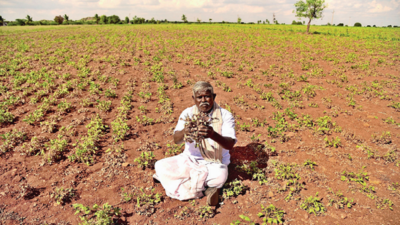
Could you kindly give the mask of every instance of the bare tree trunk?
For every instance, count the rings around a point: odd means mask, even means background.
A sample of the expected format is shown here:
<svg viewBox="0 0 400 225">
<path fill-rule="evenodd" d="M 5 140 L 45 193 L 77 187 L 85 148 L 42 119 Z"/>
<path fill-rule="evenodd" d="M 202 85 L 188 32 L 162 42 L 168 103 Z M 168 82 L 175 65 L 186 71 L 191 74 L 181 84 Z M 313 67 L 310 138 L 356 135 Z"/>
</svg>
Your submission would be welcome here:
<svg viewBox="0 0 400 225">
<path fill-rule="evenodd" d="M 311 21 L 312 19 L 310 17 L 310 19 L 307 26 L 307 32 L 309 35 L 309 30 Z"/>
</svg>

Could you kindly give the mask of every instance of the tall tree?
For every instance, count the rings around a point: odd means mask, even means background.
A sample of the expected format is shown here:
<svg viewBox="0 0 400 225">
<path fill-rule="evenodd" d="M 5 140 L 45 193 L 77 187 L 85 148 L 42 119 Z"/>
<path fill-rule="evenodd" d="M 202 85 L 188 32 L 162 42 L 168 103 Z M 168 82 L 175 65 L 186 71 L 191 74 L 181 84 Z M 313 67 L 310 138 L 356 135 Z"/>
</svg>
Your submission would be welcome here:
<svg viewBox="0 0 400 225">
<path fill-rule="evenodd" d="M 2 26 L 5 20 L 0 14 L 0 25 Z"/>
<path fill-rule="evenodd" d="M 309 33 L 309 30 L 312 19 L 318 19 L 322 17 L 323 10 L 328 6 L 325 4 L 325 0 L 301 0 L 295 3 L 295 5 L 296 10 L 292 13 L 296 12 L 296 17 L 300 18 L 299 19 L 299 21 L 301 17 L 308 18 L 309 20 L 307 27 L 307 33 Z"/>
<path fill-rule="evenodd" d="M 95 14 L 94 18 L 96 22 L 97 25 L 98 23 L 100 19 L 101 18 L 97 15 L 99 14 Z"/>
<path fill-rule="evenodd" d="M 125 17 L 125 23 L 128 24 L 129 24 L 129 18 L 127 17 Z"/>
<path fill-rule="evenodd" d="M 183 13 L 181 20 L 186 23 L 188 22 L 186 17 Z"/>
<path fill-rule="evenodd" d="M 239 17 L 238 16 L 237 23 L 240 24 L 241 24 L 241 20 L 243 20 Z"/>
<path fill-rule="evenodd" d="M 32 16 L 31 18 L 28 14 L 26 17 L 26 24 L 28 25 L 33 21 L 32 18 Z"/>
<path fill-rule="evenodd" d="M 209 20 L 210 24 L 212 21 L 211 17 Z"/>
<path fill-rule="evenodd" d="M 67 23 L 69 20 L 69 18 L 67 14 L 64 15 L 64 19 Z"/>
</svg>

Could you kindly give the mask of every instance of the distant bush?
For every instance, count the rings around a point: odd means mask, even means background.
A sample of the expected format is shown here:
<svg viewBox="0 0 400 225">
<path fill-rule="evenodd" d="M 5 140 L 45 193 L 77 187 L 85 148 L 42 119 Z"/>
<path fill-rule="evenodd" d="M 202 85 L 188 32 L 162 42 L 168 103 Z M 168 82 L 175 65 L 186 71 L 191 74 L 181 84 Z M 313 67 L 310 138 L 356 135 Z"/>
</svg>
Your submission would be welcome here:
<svg viewBox="0 0 400 225">
<path fill-rule="evenodd" d="M 54 21 L 58 24 L 62 24 L 64 20 L 64 19 L 60 14 L 58 17 L 57 15 L 54 19 Z"/>
<path fill-rule="evenodd" d="M 145 22 L 145 18 L 141 18 L 136 16 L 134 18 L 133 16 L 132 24 L 143 24 Z M 177 21 L 174 22 L 177 23 Z"/>
<path fill-rule="evenodd" d="M 344 26 L 344 24 L 342 23 L 340 23 L 336 26 Z"/>
<path fill-rule="evenodd" d="M 373 27 L 376 27 L 376 25 L 373 25 Z"/>
<path fill-rule="evenodd" d="M 17 25 L 22 26 L 26 24 L 25 22 L 27 21 L 24 19 L 16 19 L 16 21 Z"/>
<path fill-rule="evenodd" d="M 96 22 L 94 21 L 86 21 L 84 22 L 83 23 L 83 24 L 92 25 L 96 24 Z"/>
<path fill-rule="evenodd" d="M 293 20 L 292 23 L 292 25 L 302 25 L 302 22 L 301 21 L 297 21 Z"/>
<path fill-rule="evenodd" d="M 79 20 L 75 21 L 74 21 L 70 24 L 78 25 L 82 25 L 83 23 L 83 21 Z"/>
<path fill-rule="evenodd" d="M 357 22 L 354 24 L 354 27 L 362 27 L 361 23 Z"/>
<path fill-rule="evenodd" d="M 18 26 L 18 23 L 14 22 L 10 22 L 6 25 L 9 26 Z"/>
<path fill-rule="evenodd" d="M 371 25 L 367 25 L 367 27 L 371 27 Z"/>
<path fill-rule="evenodd" d="M 156 24 L 156 20 L 153 18 L 155 17 L 151 18 L 152 19 L 147 21 L 149 22 L 147 23 Z"/>
<path fill-rule="evenodd" d="M 395 25 L 392 27 L 396 28 L 399 26 Z"/>
<path fill-rule="evenodd" d="M 392 25 L 388 25 L 387 27 L 392 27 Z"/>
</svg>

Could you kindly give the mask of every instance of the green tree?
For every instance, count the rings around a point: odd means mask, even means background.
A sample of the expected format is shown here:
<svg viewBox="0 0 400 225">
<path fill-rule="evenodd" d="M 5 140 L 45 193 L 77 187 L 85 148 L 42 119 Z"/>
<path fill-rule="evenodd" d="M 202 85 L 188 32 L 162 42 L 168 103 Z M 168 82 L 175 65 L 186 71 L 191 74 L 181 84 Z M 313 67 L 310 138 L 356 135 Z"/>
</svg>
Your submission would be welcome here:
<svg viewBox="0 0 400 225">
<path fill-rule="evenodd" d="M 210 24 L 212 21 L 211 17 L 209 20 Z"/>
<path fill-rule="evenodd" d="M 31 18 L 28 14 L 26 17 L 26 19 L 25 23 L 28 25 L 33 21 L 32 18 L 32 16 Z"/>
<path fill-rule="evenodd" d="M 266 20 L 266 23 L 269 24 L 270 24 L 270 22 L 267 18 Z"/>
<path fill-rule="evenodd" d="M 64 19 L 67 23 L 69 20 L 69 19 L 68 15 L 65 14 L 64 17 Z"/>
<path fill-rule="evenodd" d="M 295 6 L 296 10 L 294 10 L 293 9 L 293 13 L 296 11 L 296 15 L 299 19 L 299 21 L 301 17 L 308 18 L 309 20 L 307 27 L 307 33 L 309 33 L 309 30 L 312 19 L 318 19 L 322 17 L 322 14 L 323 10 L 328 6 L 325 4 L 325 0 L 301 0 L 297 2 L 296 1 Z"/>
<path fill-rule="evenodd" d="M 239 17 L 238 16 L 237 23 L 240 24 L 241 24 L 241 20 L 243 20 Z"/>
<path fill-rule="evenodd" d="M 197 23 L 201 23 L 201 21 L 198 17 L 197 19 Z"/>
<path fill-rule="evenodd" d="M 58 17 L 57 15 L 54 19 L 55 22 L 59 24 L 62 24 L 64 19 L 60 14 Z"/>
<path fill-rule="evenodd" d="M 104 23 L 105 25 L 107 22 L 107 16 L 106 15 L 102 15 L 100 18 L 100 22 Z"/>
<path fill-rule="evenodd" d="M 119 17 L 120 16 L 115 15 L 111 15 L 113 16 L 108 17 L 108 20 L 110 24 L 116 24 L 120 22 L 121 21 Z"/>
<path fill-rule="evenodd" d="M 354 27 L 362 27 L 361 23 L 357 22 L 354 24 Z"/>
<path fill-rule="evenodd" d="M 188 22 L 186 17 L 183 13 L 181 20 L 185 23 L 187 23 Z"/>
<path fill-rule="evenodd" d="M 125 23 L 128 24 L 129 24 L 129 18 L 127 17 L 125 17 Z"/>
<path fill-rule="evenodd" d="M 142 24 L 146 21 L 145 20 L 144 18 L 137 17 L 136 14 L 134 18 L 133 16 L 133 21 L 132 19 L 133 24 Z"/>
<path fill-rule="evenodd" d="M 0 14 L 0 25 L 2 26 L 5 20 Z"/>
<path fill-rule="evenodd" d="M 99 18 L 98 14 L 95 14 L 94 18 L 97 25 L 100 20 L 100 16 Z"/>
</svg>

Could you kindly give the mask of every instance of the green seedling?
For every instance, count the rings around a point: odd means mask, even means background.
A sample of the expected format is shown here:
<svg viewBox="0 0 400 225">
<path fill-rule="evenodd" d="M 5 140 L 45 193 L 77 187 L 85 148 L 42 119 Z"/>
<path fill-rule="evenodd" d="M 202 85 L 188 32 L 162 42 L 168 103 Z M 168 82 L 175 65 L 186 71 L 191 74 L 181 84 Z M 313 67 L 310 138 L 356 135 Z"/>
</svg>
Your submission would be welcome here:
<svg viewBox="0 0 400 225">
<path fill-rule="evenodd" d="M 283 224 L 285 211 L 276 207 L 272 204 L 271 204 L 267 207 L 263 207 L 265 206 L 261 204 L 261 206 L 262 212 L 260 212 L 257 214 L 259 217 L 263 217 L 264 224 Z"/>
<path fill-rule="evenodd" d="M 167 144 L 167 148 L 168 148 L 166 153 L 164 154 L 167 156 L 174 156 L 179 154 L 183 152 L 183 149 L 182 148 L 184 147 L 185 143 L 181 143 L 183 144 Z"/>
<path fill-rule="evenodd" d="M 98 224 L 109 225 L 114 224 L 113 216 L 117 216 L 117 217 L 121 216 L 120 210 L 122 210 L 120 208 L 111 206 L 107 203 L 106 203 L 101 207 L 95 203 L 92 208 L 84 206 L 83 204 L 73 204 L 74 209 L 76 210 L 75 215 L 83 212 L 83 216 L 80 216 L 81 221 L 82 219 L 83 224 L 89 225 L 90 224 Z"/>
<path fill-rule="evenodd" d="M 1 137 L 4 141 L 2 145 L 0 147 L 0 154 L 3 153 L 5 153 L 13 149 L 18 145 L 24 142 L 27 138 L 27 134 L 23 131 L 18 131 L 15 129 L 14 129 L 11 131 L 0 135 Z"/>
<path fill-rule="evenodd" d="M 328 147 L 333 147 L 337 148 L 341 146 L 342 146 L 341 143 L 341 141 L 339 137 L 332 138 L 332 140 L 329 140 L 327 136 L 324 138 L 325 144 L 325 146 Z"/>
<path fill-rule="evenodd" d="M 312 214 L 312 213 L 317 216 L 323 214 L 326 210 L 322 202 L 321 203 L 321 198 L 318 197 L 318 191 L 315 196 L 311 196 L 307 198 L 301 203 L 300 208 L 305 210 L 309 213 Z"/>
<path fill-rule="evenodd" d="M 100 110 L 106 112 L 111 110 L 111 106 L 112 102 L 110 101 L 105 101 L 97 100 L 98 105 L 97 103 L 96 107 Z"/>
<path fill-rule="evenodd" d="M 154 153 L 152 152 L 142 152 L 140 156 L 134 159 L 134 162 L 136 162 L 138 167 L 143 169 L 147 168 L 151 168 L 154 167 L 155 162 L 156 162 Z"/>
<path fill-rule="evenodd" d="M 392 143 L 391 133 L 388 130 L 387 132 L 383 132 L 380 136 L 376 134 L 373 134 L 372 137 L 372 142 L 380 144 L 388 144 Z"/>
<path fill-rule="evenodd" d="M 338 209 L 342 209 L 346 207 L 349 209 L 352 208 L 353 205 L 355 205 L 354 201 L 352 198 L 351 200 L 344 196 L 340 190 L 336 193 L 333 192 L 332 189 L 328 188 L 330 192 L 333 196 L 328 195 L 329 203 L 328 207 L 329 206 L 333 206 Z"/>
<path fill-rule="evenodd" d="M 56 202 L 59 205 L 63 205 L 68 202 L 73 198 L 75 197 L 76 190 L 72 188 L 60 188 L 56 187 L 53 193 L 50 194 L 50 198 L 53 198 Z"/>
<path fill-rule="evenodd" d="M 304 161 L 304 167 L 307 167 L 311 169 L 312 170 L 314 170 L 314 166 L 317 166 L 317 164 L 309 159 L 307 159 L 305 163 Z"/>
<path fill-rule="evenodd" d="M 232 197 L 235 197 L 243 193 L 247 188 L 242 182 L 242 181 L 235 179 L 234 181 L 227 183 L 224 186 L 223 193 L 223 197 L 224 199 L 228 199 Z"/>
<path fill-rule="evenodd" d="M 202 220 L 206 220 L 214 217 L 215 213 L 210 206 L 201 206 L 197 209 L 197 213 Z"/>
<path fill-rule="evenodd" d="M 124 140 L 127 136 L 130 129 L 128 125 L 127 124 L 127 120 L 122 118 L 123 117 L 118 117 L 113 121 L 111 122 L 111 126 L 114 142 L 118 142 Z"/>
</svg>

